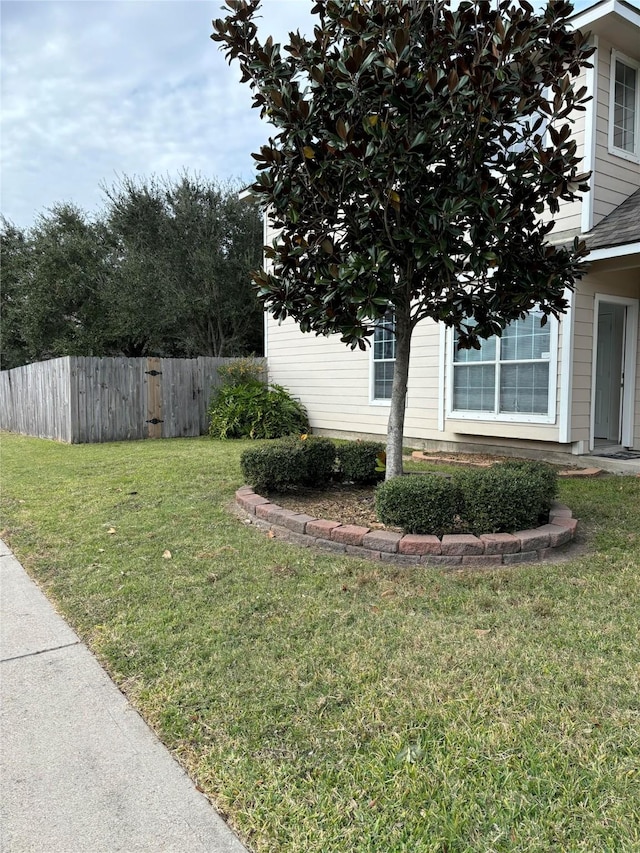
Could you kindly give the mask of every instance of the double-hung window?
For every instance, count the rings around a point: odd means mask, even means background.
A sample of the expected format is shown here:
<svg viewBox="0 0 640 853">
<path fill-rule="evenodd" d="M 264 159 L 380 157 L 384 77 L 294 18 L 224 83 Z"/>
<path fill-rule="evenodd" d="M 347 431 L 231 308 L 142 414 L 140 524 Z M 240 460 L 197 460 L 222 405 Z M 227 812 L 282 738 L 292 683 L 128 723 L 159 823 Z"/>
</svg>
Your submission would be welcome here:
<svg viewBox="0 0 640 853">
<path fill-rule="evenodd" d="M 542 313 L 532 312 L 524 319 L 515 321 L 505 328 L 501 337 L 494 337 L 481 341 L 480 350 L 459 350 L 455 339 L 453 345 L 451 396 L 450 414 L 454 417 L 469 417 L 519 421 L 548 422 L 555 416 L 554 406 L 555 377 L 552 373 L 552 359 L 556 347 L 557 327 L 553 319 L 542 326 Z"/>
<path fill-rule="evenodd" d="M 614 51 L 612 55 L 609 127 L 609 148 L 612 153 L 635 160 L 640 159 L 640 65 L 632 60 L 622 56 Z"/>
<path fill-rule="evenodd" d="M 388 312 L 383 318 L 376 323 L 373 340 L 372 365 L 372 392 L 371 397 L 373 401 L 387 401 L 391 399 L 393 377 L 396 354 L 396 341 L 394 329 L 394 317 L 392 312 Z"/>
</svg>

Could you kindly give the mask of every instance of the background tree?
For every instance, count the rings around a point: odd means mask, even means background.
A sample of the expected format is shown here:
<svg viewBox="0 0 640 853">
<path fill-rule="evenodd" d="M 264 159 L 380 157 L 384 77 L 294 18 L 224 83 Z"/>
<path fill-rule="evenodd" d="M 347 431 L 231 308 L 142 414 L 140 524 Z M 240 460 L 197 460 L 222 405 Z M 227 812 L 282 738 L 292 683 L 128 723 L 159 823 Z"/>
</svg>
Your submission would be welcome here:
<svg viewBox="0 0 640 853">
<path fill-rule="evenodd" d="M 34 227 L 24 232 L 4 220 L 2 230 L 3 256 L 3 308 L 9 309 L 3 320 L 3 331 L 14 344 L 11 352 L 3 352 L 3 369 L 20 363 L 66 355 L 89 355 L 101 353 L 104 348 L 103 332 L 104 298 L 109 277 L 109 240 L 102 224 L 90 222 L 81 210 L 70 204 L 55 205 L 46 215 L 40 215 Z"/>
<path fill-rule="evenodd" d="M 411 337 L 416 324 L 429 317 L 456 330 L 460 347 L 479 346 L 478 339 L 500 334 L 506 325 L 538 305 L 545 317 L 565 311 L 564 289 L 574 284 L 584 247 L 552 247 L 547 240 L 553 223 L 544 223 L 540 216 L 586 188 L 570 133 L 570 115 L 584 108 L 585 90 L 575 91 L 572 84 L 591 52 L 584 36 L 567 25 L 572 6 L 562 0 L 550 0 L 540 16 L 527 1 L 462 2 L 453 10 L 448 0 L 328 0 L 313 6 L 318 19 L 312 39 L 291 33 L 284 51 L 269 38 L 260 42 L 254 20 L 260 0 L 226 0 L 230 15 L 214 22 L 213 39 L 221 44 L 229 61 L 237 61 L 254 94 L 253 104 L 278 132 L 255 156 L 259 173 L 254 187 L 280 233 L 266 252 L 271 267 L 254 274 L 261 298 L 276 318 L 294 317 L 304 332 L 339 333 L 346 345 L 363 347 L 379 319 L 392 309 L 395 320 L 396 356 L 388 432 L 387 477 L 402 473 L 402 440 Z"/>
<path fill-rule="evenodd" d="M 121 345 L 133 355 L 162 350 L 162 354 L 180 356 L 210 355 L 218 357 L 262 352 L 262 311 L 252 287 L 249 271 L 260 262 L 262 235 L 261 219 L 255 204 L 239 201 L 237 183 L 219 183 L 184 174 L 177 180 L 151 178 L 142 181 L 126 177 L 110 188 L 103 188 L 108 200 L 107 223 L 117 245 L 118 262 L 115 266 L 118 296 L 111 323 L 121 337 Z"/>
<path fill-rule="evenodd" d="M 24 363 L 28 360 L 28 347 L 23 335 L 22 320 L 25 309 L 23 291 L 21 284 L 28 261 L 28 247 L 24 231 L 3 217 L 0 220 L 0 269 L 2 273 L 2 284 L 0 291 L 0 369 L 9 369 Z"/>
<path fill-rule="evenodd" d="M 262 352 L 263 314 L 248 272 L 260 263 L 263 225 L 255 204 L 239 201 L 237 183 L 223 184 L 184 174 L 177 179 L 124 179 L 104 190 L 108 204 L 94 221 L 71 204 L 59 204 L 38 218 L 32 229 L 22 230 L 2 220 L 2 364 L 4 368 L 62 355 L 131 356 L 154 355 L 175 357 L 245 355 Z"/>
</svg>

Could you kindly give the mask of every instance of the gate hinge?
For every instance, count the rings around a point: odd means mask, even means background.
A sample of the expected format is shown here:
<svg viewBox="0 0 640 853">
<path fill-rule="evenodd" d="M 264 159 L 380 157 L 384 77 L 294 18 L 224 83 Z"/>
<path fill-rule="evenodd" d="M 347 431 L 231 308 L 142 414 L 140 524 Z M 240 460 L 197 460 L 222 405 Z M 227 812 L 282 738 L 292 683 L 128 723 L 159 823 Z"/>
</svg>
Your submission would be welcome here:
<svg viewBox="0 0 640 853">
<path fill-rule="evenodd" d="M 155 418 L 146 421 L 146 423 L 149 423 L 155 425 L 160 424 L 164 422 L 162 419 L 160 419 L 153 417 Z"/>
<path fill-rule="evenodd" d="M 149 375 L 154 376 L 162 375 L 162 371 L 159 371 L 154 369 L 149 371 L 145 371 L 145 374 Z"/>
</svg>

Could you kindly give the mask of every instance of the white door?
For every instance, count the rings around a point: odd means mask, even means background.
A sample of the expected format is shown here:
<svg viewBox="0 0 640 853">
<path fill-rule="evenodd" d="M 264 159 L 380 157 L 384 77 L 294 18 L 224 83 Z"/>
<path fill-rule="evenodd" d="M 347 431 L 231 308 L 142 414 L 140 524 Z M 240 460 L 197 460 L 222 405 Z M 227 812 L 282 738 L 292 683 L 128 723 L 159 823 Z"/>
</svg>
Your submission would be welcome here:
<svg viewBox="0 0 640 853">
<path fill-rule="evenodd" d="M 624 379 L 624 347 L 626 312 L 626 307 L 620 304 L 600 302 L 597 321 L 597 346 L 596 369 L 594 437 L 619 444 L 621 439 L 621 410 Z"/>
</svg>

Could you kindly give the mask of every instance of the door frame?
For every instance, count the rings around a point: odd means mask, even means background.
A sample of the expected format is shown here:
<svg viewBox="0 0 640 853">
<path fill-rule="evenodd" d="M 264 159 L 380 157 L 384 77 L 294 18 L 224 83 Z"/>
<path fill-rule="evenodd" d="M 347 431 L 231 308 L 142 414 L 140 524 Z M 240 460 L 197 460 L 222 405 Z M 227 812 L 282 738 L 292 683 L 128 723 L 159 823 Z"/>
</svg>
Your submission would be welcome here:
<svg viewBox="0 0 640 853">
<path fill-rule="evenodd" d="M 623 383 L 621 393 L 621 416 L 620 423 L 621 445 L 625 447 L 633 447 L 634 425 L 634 413 L 636 378 L 636 367 L 638 334 L 639 300 L 634 298 L 620 297 L 596 292 L 594 301 L 592 371 L 589 449 L 594 450 L 596 374 L 598 343 L 598 320 L 601 302 L 626 306 L 623 347 Z"/>
</svg>

